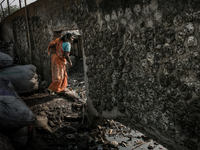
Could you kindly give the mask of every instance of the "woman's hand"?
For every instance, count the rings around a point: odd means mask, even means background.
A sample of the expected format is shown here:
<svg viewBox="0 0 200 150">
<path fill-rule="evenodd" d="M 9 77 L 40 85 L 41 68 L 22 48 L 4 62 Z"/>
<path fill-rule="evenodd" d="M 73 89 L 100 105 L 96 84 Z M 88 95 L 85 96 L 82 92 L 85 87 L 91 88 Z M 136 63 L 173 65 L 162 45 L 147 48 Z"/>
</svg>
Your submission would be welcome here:
<svg viewBox="0 0 200 150">
<path fill-rule="evenodd" d="M 70 62 L 69 65 L 69 67 L 72 67 L 72 62 Z"/>
</svg>

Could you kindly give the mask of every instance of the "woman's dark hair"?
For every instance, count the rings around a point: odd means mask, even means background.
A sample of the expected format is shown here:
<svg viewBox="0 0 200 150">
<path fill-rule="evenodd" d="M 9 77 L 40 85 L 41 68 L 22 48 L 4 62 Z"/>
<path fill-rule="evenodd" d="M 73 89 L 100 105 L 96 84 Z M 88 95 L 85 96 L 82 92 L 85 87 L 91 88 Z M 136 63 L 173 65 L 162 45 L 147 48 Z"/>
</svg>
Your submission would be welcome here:
<svg viewBox="0 0 200 150">
<path fill-rule="evenodd" d="M 68 38 L 66 39 L 70 39 L 71 36 L 74 36 L 70 33 L 67 33 L 65 36 Z"/>
<path fill-rule="evenodd" d="M 74 36 L 70 33 L 68 33 L 62 37 L 61 40 L 65 41 L 65 37 L 68 39 L 70 39 L 71 36 Z"/>
</svg>

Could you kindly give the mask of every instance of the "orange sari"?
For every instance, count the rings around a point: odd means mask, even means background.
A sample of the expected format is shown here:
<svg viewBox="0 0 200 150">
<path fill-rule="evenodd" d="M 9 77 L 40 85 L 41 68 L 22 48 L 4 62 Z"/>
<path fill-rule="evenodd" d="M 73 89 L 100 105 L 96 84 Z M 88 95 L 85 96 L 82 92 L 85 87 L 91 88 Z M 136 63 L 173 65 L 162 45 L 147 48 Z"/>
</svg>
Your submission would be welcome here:
<svg viewBox="0 0 200 150">
<path fill-rule="evenodd" d="M 66 70 L 66 60 L 64 56 L 64 52 L 62 48 L 62 46 L 63 40 L 62 42 L 60 38 L 57 38 L 49 44 L 48 49 L 48 54 L 50 54 L 50 44 L 56 44 L 56 53 L 53 54 L 51 58 L 51 64 L 52 78 L 52 82 L 50 86 L 48 88 L 50 91 L 59 92 L 63 91 L 68 86 L 67 79 L 68 78 Z"/>
</svg>

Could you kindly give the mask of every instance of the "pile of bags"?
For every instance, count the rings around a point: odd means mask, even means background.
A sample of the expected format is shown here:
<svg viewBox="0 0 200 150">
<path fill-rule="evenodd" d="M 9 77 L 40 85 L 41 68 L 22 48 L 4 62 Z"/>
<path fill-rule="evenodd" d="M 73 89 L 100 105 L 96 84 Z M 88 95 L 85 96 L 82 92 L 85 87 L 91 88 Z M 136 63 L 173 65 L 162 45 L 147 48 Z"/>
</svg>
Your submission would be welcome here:
<svg viewBox="0 0 200 150">
<path fill-rule="evenodd" d="M 30 140 L 30 139 L 34 137 L 34 129 L 32 123 L 37 119 L 33 113 L 30 109 L 24 102 L 18 94 L 21 93 L 30 93 L 36 91 L 38 88 L 38 77 L 36 73 L 36 68 L 33 64 L 25 65 L 13 65 L 14 59 L 11 54 L 15 52 L 9 52 L 6 54 L 0 50 L 0 106 L 0 150 L 18 150 L 26 149 L 26 146 Z M 13 49 L 9 49 L 12 51 Z"/>
<path fill-rule="evenodd" d="M 4 68 L 0 68 L 0 77 L 2 77 L 10 81 L 13 85 L 17 92 L 18 93 L 22 94 L 25 93 L 31 93 L 37 90 L 38 88 L 38 76 L 36 72 L 36 67 L 34 65 L 30 64 L 28 65 L 23 65 L 11 66 Z"/>
</svg>

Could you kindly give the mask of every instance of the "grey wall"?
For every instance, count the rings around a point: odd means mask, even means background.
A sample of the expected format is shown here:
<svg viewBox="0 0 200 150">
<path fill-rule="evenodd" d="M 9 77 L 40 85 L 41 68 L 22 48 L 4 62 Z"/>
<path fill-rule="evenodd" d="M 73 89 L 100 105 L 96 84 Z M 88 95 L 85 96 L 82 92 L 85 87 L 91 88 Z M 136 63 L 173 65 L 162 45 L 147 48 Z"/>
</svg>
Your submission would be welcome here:
<svg viewBox="0 0 200 150">
<path fill-rule="evenodd" d="M 199 48 L 200 32 L 200 0 L 194 0 L 128 0 L 109 1 L 103 0 L 78 0 L 70 1 L 40 0 L 28 7 L 28 16 L 31 36 L 32 58 L 33 62 L 46 79 L 48 78 L 50 66 L 50 58 L 47 54 L 46 48 L 52 37 L 52 30 L 61 27 L 79 29 L 81 30 L 83 40 L 85 77 L 88 99 L 88 107 L 91 114 L 102 116 L 108 118 L 114 118 L 118 121 L 137 129 L 156 139 L 171 150 L 196 150 L 200 149 L 200 89 L 200 52 Z M 18 46 L 23 64 L 29 63 L 29 54 L 26 28 L 25 23 L 24 11 L 20 11 L 9 17 L 4 20 L 1 25 L 4 40 L 13 39 Z"/>
</svg>

